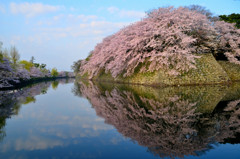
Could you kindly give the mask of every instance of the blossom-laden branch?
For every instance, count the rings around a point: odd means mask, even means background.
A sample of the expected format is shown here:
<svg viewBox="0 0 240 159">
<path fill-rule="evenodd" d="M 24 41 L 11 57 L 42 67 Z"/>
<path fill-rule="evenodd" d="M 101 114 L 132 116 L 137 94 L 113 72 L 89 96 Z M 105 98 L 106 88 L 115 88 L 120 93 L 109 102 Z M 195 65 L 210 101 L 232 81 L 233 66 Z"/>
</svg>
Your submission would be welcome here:
<svg viewBox="0 0 240 159">
<path fill-rule="evenodd" d="M 101 70 L 105 70 L 106 73 L 110 72 L 113 77 L 115 78 L 122 75 L 124 76 L 131 76 L 139 65 L 143 64 L 139 72 L 155 71 L 163 68 L 167 68 L 167 74 L 175 76 L 196 68 L 196 60 L 202 53 L 211 53 L 215 55 L 220 53 L 225 55 L 229 61 L 236 64 L 240 64 L 239 58 L 240 56 L 240 30 L 234 27 L 234 24 L 227 23 L 222 21 L 214 21 L 210 19 L 208 14 L 204 14 L 193 9 L 185 8 L 181 7 L 179 8 L 168 7 L 170 8 L 160 8 L 152 11 L 147 14 L 147 17 L 138 22 L 134 23 L 129 26 L 122 29 L 118 32 L 106 38 L 91 51 L 91 56 L 85 60 L 80 61 L 79 68 L 81 76 L 88 72 L 89 78 L 92 78 L 98 74 Z"/>
</svg>

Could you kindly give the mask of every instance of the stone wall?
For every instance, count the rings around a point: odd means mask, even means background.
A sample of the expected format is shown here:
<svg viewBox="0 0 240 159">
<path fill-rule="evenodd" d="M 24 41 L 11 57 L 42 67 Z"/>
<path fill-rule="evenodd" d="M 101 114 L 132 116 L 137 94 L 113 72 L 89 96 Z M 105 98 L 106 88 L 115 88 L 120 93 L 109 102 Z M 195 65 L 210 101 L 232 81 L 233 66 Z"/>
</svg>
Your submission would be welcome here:
<svg viewBox="0 0 240 159">
<path fill-rule="evenodd" d="M 158 71 L 142 73 L 137 72 L 130 77 L 126 77 L 120 76 L 114 79 L 110 73 L 106 73 L 103 69 L 95 78 L 94 76 L 93 80 L 100 81 L 114 82 L 125 83 L 137 84 L 150 85 L 158 86 L 173 85 L 196 85 L 211 84 L 215 84 L 228 83 L 232 81 L 236 81 L 240 80 L 240 66 L 231 63 L 226 61 L 216 61 L 212 54 L 202 54 L 200 58 L 196 60 L 196 69 L 192 69 L 188 72 L 182 72 L 179 76 L 174 76 L 167 74 L 169 70 L 165 69 L 158 70 Z M 85 73 L 84 78 L 88 77 Z"/>
</svg>

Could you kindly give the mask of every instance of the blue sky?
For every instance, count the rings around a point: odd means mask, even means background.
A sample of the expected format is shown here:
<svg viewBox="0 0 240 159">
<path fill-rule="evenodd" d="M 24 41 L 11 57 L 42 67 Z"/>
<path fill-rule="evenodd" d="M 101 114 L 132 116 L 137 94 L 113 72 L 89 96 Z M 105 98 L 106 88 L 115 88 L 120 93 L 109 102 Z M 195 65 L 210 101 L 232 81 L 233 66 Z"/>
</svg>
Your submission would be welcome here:
<svg viewBox="0 0 240 159">
<path fill-rule="evenodd" d="M 36 62 L 47 64 L 48 68 L 56 67 L 59 71 L 64 70 L 70 70 L 70 67 L 75 60 L 86 58 L 89 52 L 95 48 L 93 47 L 105 37 L 117 31 L 121 28 L 129 24 L 139 20 L 145 16 L 145 12 L 155 8 L 170 6 L 176 6 L 174 7 L 185 6 L 194 4 L 204 6 L 212 12 L 217 15 L 223 14 L 240 13 L 240 0 L 70 0 L 17 0 L 13 1 L 9 0 L 0 0 L 0 41 L 2 41 L 5 47 L 9 48 L 11 45 L 15 45 L 18 49 L 21 56 L 21 59 L 30 60 L 31 56 L 35 56 Z"/>
</svg>

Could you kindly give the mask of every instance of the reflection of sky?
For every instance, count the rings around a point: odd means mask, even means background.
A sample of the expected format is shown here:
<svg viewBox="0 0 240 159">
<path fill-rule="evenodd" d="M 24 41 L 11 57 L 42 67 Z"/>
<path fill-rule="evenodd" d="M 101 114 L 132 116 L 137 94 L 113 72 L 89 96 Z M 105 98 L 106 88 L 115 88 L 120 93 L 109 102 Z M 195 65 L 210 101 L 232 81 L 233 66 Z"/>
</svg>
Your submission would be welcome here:
<svg viewBox="0 0 240 159">
<path fill-rule="evenodd" d="M 112 126 L 104 123 L 104 119 L 97 117 L 95 111 L 86 99 L 74 96 L 71 90 L 74 84 L 68 84 L 64 85 L 60 84 L 56 90 L 49 88 L 47 94 L 35 96 L 37 102 L 24 105 L 22 105 L 18 115 L 8 119 L 5 128 L 7 135 L 0 144 L 0 158 L 139 158 L 157 158 L 153 154 L 149 153 L 146 147 L 140 146 L 135 142 L 125 138 Z M 223 158 L 227 156 L 231 156 L 231 158 L 237 157 L 240 146 L 236 146 L 228 144 L 224 145 L 220 144 L 212 150 L 200 156 L 202 158 L 216 158 Z M 187 156 L 185 158 L 197 158 L 199 157 Z M 229 153 L 234 152 L 235 156 Z"/>
<path fill-rule="evenodd" d="M 104 119 L 97 117 L 95 111 L 86 99 L 74 96 L 71 90 L 74 84 L 69 84 L 63 85 L 61 83 L 55 91 L 50 87 L 47 94 L 36 96 L 36 102 L 25 105 L 22 105 L 18 115 L 8 119 L 5 128 L 7 134 L 3 141 L 0 144 L 0 158 L 129 158 L 127 157 L 136 158 L 150 158 L 155 157 L 150 153 L 146 153 L 147 148 L 139 146 L 128 139 L 124 138 L 113 126 L 105 124 Z"/>
<path fill-rule="evenodd" d="M 45 149 L 50 147 L 59 146 L 64 146 L 64 140 L 72 139 L 73 140 L 78 138 L 87 137 L 95 137 L 99 136 L 102 132 L 113 129 L 112 126 L 104 124 L 103 120 L 95 115 L 95 111 L 91 107 L 87 100 L 76 97 L 72 95 L 71 90 L 72 84 L 67 85 L 63 85 L 56 91 L 50 88 L 47 95 L 36 96 L 36 100 L 37 102 L 22 106 L 21 110 L 18 116 L 14 116 L 12 119 L 7 121 L 7 138 L 9 137 L 11 141 L 15 141 L 12 143 L 8 141 L 1 149 L 1 151 L 6 151 L 13 147 L 16 150 L 28 150 Z M 18 134 L 16 134 L 16 129 L 17 127 Z M 56 99 L 58 100 L 51 100 Z"/>
</svg>

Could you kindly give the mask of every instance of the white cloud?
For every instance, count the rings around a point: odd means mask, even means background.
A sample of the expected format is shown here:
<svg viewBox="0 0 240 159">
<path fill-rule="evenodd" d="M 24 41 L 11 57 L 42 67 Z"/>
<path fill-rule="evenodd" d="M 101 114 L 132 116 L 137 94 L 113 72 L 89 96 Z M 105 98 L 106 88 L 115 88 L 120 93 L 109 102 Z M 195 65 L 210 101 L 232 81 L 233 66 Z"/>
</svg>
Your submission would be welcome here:
<svg viewBox="0 0 240 159">
<path fill-rule="evenodd" d="M 77 18 L 83 21 L 85 21 L 94 20 L 98 18 L 97 16 L 93 15 L 87 15 L 89 16 L 83 15 L 78 15 Z"/>
<path fill-rule="evenodd" d="M 135 18 L 139 19 L 144 17 L 146 15 L 145 12 L 138 11 L 132 10 L 122 10 L 116 7 L 110 7 L 108 8 L 107 9 L 107 10 L 109 13 L 117 15 L 122 18 Z"/>
<path fill-rule="evenodd" d="M 128 17 L 135 18 L 139 18 L 139 19 L 144 17 L 146 14 L 143 12 L 135 11 L 131 11 L 123 10 L 119 12 L 120 17 Z"/>
<path fill-rule="evenodd" d="M 10 9 L 12 14 L 22 14 L 26 16 L 27 17 L 33 17 L 37 15 L 51 12 L 55 12 L 63 8 L 65 8 L 60 6 L 45 5 L 41 3 L 30 3 L 26 2 L 24 3 L 19 3 L 21 4 L 14 3 L 10 3 Z"/>
<path fill-rule="evenodd" d="M 5 13 L 5 7 L 4 6 L 0 4 L 0 13 Z"/>
<path fill-rule="evenodd" d="M 70 11 L 73 11 L 71 12 L 76 11 L 77 11 L 77 9 L 73 7 L 70 7 Z"/>
<path fill-rule="evenodd" d="M 93 15 L 76 14 L 58 14 L 60 15 L 56 15 L 50 18 L 39 21 L 36 23 L 40 26 L 47 25 L 56 25 L 58 26 L 63 24 L 74 25 L 80 23 L 85 23 L 101 19 L 101 18 L 97 17 L 99 16 Z"/>
<path fill-rule="evenodd" d="M 113 13 L 115 13 L 119 11 L 119 9 L 115 7 L 111 7 L 107 8 L 108 12 Z"/>
<path fill-rule="evenodd" d="M 44 28 L 34 29 L 34 31 L 41 34 L 41 35 L 45 35 L 47 36 L 51 35 L 52 39 L 54 37 L 58 38 L 61 37 L 71 36 L 69 37 L 80 37 L 85 36 L 89 37 L 102 36 L 106 36 L 111 34 L 122 28 L 130 23 L 126 22 L 115 22 L 103 21 L 99 21 L 95 20 L 97 21 L 92 21 L 81 23 L 73 23 L 70 25 L 66 27 L 60 27 Z"/>
</svg>

